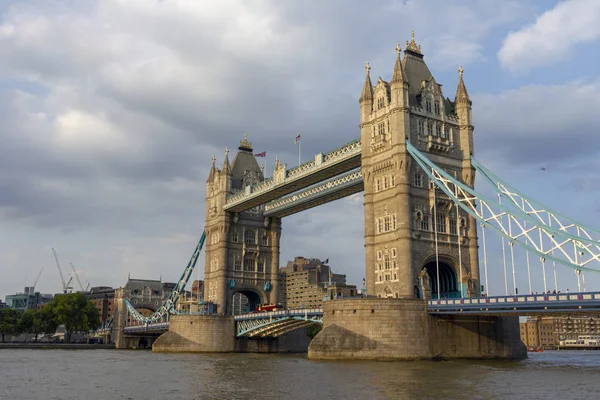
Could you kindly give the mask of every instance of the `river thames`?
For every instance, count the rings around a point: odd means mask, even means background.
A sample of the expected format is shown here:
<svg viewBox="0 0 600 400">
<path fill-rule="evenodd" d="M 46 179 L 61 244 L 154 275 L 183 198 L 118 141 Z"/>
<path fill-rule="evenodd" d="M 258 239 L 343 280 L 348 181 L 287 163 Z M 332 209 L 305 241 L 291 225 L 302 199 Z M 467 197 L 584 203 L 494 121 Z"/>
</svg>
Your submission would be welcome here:
<svg viewBox="0 0 600 400">
<path fill-rule="evenodd" d="M 149 400 L 210 399 L 374 399 L 457 399 L 461 400 L 482 399 L 597 399 L 600 388 L 600 352 L 550 352 L 531 354 L 528 360 L 518 361 L 371 362 L 334 362 L 310 361 L 303 355 L 215 354 L 209 355 L 187 354 L 156 354 L 149 351 L 109 350 L 42 350 L 9 349 L 0 351 L 0 400 L 139 399 Z"/>
</svg>

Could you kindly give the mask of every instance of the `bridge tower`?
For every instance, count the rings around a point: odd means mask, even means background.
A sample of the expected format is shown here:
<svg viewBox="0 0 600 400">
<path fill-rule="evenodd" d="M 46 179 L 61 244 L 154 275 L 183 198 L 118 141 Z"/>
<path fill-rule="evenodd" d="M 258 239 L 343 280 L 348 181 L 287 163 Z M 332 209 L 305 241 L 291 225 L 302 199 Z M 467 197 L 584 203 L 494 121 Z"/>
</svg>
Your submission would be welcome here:
<svg viewBox="0 0 600 400">
<path fill-rule="evenodd" d="M 215 168 L 215 156 L 213 159 L 206 186 L 206 215 L 205 230 L 207 237 L 205 248 L 205 268 L 204 299 L 217 304 L 217 312 L 221 314 L 233 314 L 233 296 L 238 293 L 246 295 L 250 308 L 265 303 L 277 303 L 278 289 L 279 246 L 281 230 L 281 218 L 263 217 L 264 205 L 239 213 L 233 213 L 222 210 L 228 195 L 246 190 L 251 186 L 264 180 L 263 171 L 256 161 L 251 144 L 245 136 L 238 147 L 238 151 L 230 165 L 228 151 L 225 151 L 225 158 L 221 169 Z"/>
<path fill-rule="evenodd" d="M 362 149 L 362 169 L 364 180 L 364 205 L 367 294 L 383 298 L 410 297 L 449 297 L 470 296 L 480 293 L 476 220 L 457 209 L 442 191 L 431 188 L 425 174 L 407 153 L 405 143 L 407 139 L 439 166 L 471 187 L 474 183 L 474 172 L 469 160 L 473 152 L 473 130 L 470 99 L 463 80 L 463 69 L 459 67 L 459 82 L 454 102 L 443 96 L 441 84 L 437 83 L 427 66 L 420 45 L 416 44 L 413 33 L 411 42 L 407 41 L 403 58 L 399 44 L 396 48 L 396 59 L 390 83 L 379 77 L 373 87 L 370 76 L 370 67 L 367 62 L 365 80 L 360 98 L 360 122 Z"/>
</svg>

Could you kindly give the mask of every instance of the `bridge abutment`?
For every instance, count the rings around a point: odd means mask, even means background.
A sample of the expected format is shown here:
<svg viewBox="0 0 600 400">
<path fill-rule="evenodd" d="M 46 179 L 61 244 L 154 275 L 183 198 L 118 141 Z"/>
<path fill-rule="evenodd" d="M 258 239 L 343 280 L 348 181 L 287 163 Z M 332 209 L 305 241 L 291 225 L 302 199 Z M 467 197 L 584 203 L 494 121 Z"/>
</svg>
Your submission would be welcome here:
<svg viewBox="0 0 600 400">
<path fill-rule="evenodd" d="M 160 336 L 154 343 L 151 349 L 155 352 L 217 353 L 221 352 L 274 353 L 291 352 L 295 353 L 307 351 L 310 340 L 306 334 L 306 327 L 278 337 L 250 337 L 236 338 L 235 332 L 235 322 L 232 316 L 216 315 L 173 315 L 170 320 L 169 331 Z"/>
<path fill-rule="evenodd" d="M 520 339 L 518 317 L 494 317 L 460 316 L 437 317 L 427 314 L 426 301 L 415 299 L 349 299 L 324 302 L 324 327 L 310 344 L 308 351 L 308 359 L 353 359 L 398 360 L 472 358 L 477 359 L 491 358 L 522 359 L 527 357 L 526 350 Z"/>
</svg>

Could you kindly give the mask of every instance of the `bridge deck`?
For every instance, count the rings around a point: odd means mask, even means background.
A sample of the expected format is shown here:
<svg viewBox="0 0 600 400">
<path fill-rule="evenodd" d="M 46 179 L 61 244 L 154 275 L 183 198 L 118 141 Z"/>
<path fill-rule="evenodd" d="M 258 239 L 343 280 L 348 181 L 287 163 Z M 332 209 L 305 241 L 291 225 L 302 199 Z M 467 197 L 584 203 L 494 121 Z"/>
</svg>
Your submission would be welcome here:
<svg viewBox="0 0 600 400">
<path fill-rule="evenodd" d="M 458 315 L 502 315 L 527 316 L 557 314 L 577 314 L 596 313 L 600 312 L 600 292 L 589 292 L 585 293 L 569 293 L 501 296 L 474 298 L 428 300 L 428 313 L 435 315 L 453 314 Z"/>
</svg>

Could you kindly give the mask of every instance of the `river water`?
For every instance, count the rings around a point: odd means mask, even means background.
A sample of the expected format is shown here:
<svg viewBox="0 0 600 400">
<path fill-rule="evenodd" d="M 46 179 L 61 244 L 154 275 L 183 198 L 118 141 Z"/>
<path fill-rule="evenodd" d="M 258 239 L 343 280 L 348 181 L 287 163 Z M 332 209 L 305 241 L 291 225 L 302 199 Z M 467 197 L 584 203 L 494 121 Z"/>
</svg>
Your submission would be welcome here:
<svg viewBox="0 0 600 400">
<path fill-rule="evenodd" d="M 332 362 L 308 361 L 305 355 L 214 354 L 207 355 L 189 354 L 156 354 L 149 351 L 118 350 L 41 350 L 8 349 L 0 351 L 0 400 L 49 400 L 142 399 L 146 400 L 213 399 L 223 400 L 234 399 L 362 399 L 456 399 L 460 400 L 483 399 L 587 399 L 594 400 L 600 398 L 600 351 L 550 352 L 531 354 L 529 360 L 519 361 L 368 362 Z"/>
</svg>

